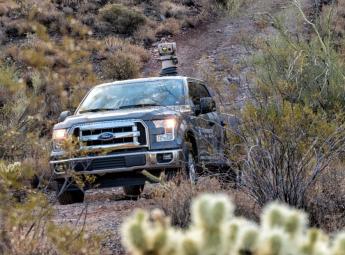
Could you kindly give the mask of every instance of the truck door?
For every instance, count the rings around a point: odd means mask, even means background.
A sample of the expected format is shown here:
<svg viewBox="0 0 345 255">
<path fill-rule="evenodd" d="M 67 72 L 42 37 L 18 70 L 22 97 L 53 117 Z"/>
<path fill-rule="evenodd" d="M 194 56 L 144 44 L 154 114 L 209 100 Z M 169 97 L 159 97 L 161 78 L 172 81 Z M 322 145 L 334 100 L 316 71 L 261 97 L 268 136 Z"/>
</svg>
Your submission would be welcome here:
<svg viewBox="0 0 345 255">
<path fill-rule="evenodd" d="M 193 106 L 195 114 L 192 118 L 192 124 L 194 128 L 194 132 L 197 140 L 199 152 L 199 160 L 205 163 L 210 163 L 214 161 L 213 158 L 217 152 L 215 138 L 216 140 L 215 127 L 215 123 L 213 113 L 200 114 L 200 98 L 205 97 L 210 97 L 210 94 L 206 87 L 200 83 L 196 81 L 189 81 L 189 96 Z"/>
<path fill-rule="evenodd" d="M 225 134 L 224 129 L 224 125 L 222 119 L 222 118 L 216 109 L 214 111 L 207 114 L 209 121 L 208 126 L 213 129 L 212 146 L 213 144 L 213 154 L 211 158 L 213 162 L 218 162 L 220 158 L 221 159 L 223 160 L 224 154 L 224 146 L 225 146 L 224 142 Z M 207 96 L 212 97 L 214 97 L 213 96 L 207 88 L 207 86 L 203 84 L 201 84 L 206 91 L 207 95 Z"/>
</svg>

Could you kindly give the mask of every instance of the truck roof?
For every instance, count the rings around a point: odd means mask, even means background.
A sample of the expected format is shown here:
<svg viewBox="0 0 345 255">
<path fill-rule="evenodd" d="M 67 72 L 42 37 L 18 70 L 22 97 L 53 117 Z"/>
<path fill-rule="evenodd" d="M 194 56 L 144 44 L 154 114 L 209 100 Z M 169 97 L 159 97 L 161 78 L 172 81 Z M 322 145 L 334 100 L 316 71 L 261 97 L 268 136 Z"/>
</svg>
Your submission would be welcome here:
<svg viewBox="0 0 345 255">
<path fill-rule="evenodd" d="M 142 78 L 126 80 L 110 82 L 97 85 L 94 87 L 99 87 L 111 85 L 122 84 L 140 82 L 152 81 L 163 80 L 185 80 L 189 79 L 198 81 L 202 82 L 201 80 L 189 77 L 183 76 L 166 76 L 162 77 L 158 77 Z"/>
</svg>

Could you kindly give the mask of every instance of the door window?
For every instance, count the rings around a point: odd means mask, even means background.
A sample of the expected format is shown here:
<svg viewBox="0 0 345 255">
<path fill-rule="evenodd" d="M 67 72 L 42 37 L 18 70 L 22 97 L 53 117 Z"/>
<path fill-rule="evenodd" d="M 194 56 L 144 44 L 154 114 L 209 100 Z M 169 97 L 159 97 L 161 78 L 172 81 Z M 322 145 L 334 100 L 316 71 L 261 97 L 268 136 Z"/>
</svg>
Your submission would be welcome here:
<svg viewBox="0 0 345 255">
<path fill-rule="evenodd" d="M 204 85 L 193 82 L 189 82 L 189 91 L 190 97 L 193 102 L 194 105 L 196 106 L 200 104 L 200 98 L 205 97 L 210 97 L 210 95 L 207 89 Z"/>
</svg>

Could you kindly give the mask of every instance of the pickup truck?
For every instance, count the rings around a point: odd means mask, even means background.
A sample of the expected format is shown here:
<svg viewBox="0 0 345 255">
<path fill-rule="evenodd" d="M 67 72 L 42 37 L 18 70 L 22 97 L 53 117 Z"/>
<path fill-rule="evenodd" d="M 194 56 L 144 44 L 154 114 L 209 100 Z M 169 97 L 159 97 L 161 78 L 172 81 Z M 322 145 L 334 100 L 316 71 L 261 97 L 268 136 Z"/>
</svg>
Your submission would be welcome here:
<svg viewBox="0 0 345 255">
<path fill-rule="evenodd" d="M 64 112 L 60 115 L 59 122 L 53 129 L 53 146 L 50 163 L 57 186 L 57 198 L 62 205 L 84 201 L 84 190 L 91 188 L 87 185 L 82 188 L 76 184 L 75 177 L 85 178 L 92 175 L 96 187 L 109 187 L 122 186 L 126 195 L 135 197 L 139 196 L 148 178 L 142 174 L 143 169 L 158 177 L 163 171 L 168 176 L 181 170 L 191 182 L 196 182 L 203 169 L 210 169 L 214 167 L 224 167 L 227 163 L 224 156 L 224 148 L 225 134 L 221 117 L 217 111 L 216 105 L 212 92 L 203 81 L 191 78 L 179 76 L 160 77 L 120 81 L 99 85 L 90 90 L 74 113 Z M 69 151 L 62 145 L 70 138 L 77 142 L 74 147 L 75 153 Z"/>
</svg>

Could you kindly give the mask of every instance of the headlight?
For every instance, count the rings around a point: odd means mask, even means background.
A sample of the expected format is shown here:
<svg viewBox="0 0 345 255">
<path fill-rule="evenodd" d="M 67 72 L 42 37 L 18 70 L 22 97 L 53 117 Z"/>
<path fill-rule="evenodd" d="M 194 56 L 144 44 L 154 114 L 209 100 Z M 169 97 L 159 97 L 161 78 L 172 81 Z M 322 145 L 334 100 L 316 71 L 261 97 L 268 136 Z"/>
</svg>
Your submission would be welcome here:
<svg viewBox="0 0 345 255">
<path fill-rule="evenodd" d="M 158 135 L 157 136 L 157 142 L 161 142 L 172 141 L 175 139 L 175 130 L 177 122 L 175 118 L 174 120 L 173 118 L 171 119 L 159 120 L 153 121 L 154 124 L 156 128 L 164 128 L 164 134 Z"/>
<path fill-rule="evenodd" d="M 53 136 L 52 134 L 53 144 L 53 150 L 56 151 L 61 151 L 62 149 L 61 147 L 64 141 L 67 139 L 68 135 L 68 130 L 66 129 L 56 129 L 58 130 L 53 130 Z"/>
<path fill-rule="evenodd" d="M 67 137 L 67 129 L 56 129 L 58 130 L 53 130 L 53 140 L 56 141 L 61 141 L 66 139 Z"/>
</svg>

